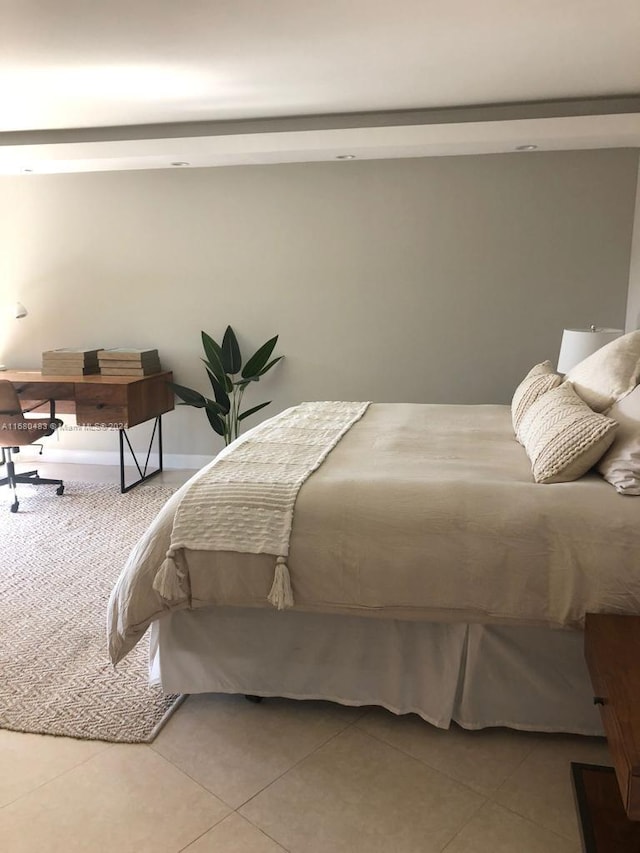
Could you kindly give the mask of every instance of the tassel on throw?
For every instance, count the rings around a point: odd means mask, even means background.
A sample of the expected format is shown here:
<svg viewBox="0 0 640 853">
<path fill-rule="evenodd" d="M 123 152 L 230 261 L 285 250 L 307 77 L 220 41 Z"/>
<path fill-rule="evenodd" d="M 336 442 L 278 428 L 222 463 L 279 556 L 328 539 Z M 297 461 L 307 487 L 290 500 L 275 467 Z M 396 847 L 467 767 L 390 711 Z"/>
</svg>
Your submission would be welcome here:
<svg viewBox="0 0 640 853">
<path fill-rule="evenodd" d="M 268 597 L 269 602 L 280 611 L 293 606 L 294 602 L 290 579 L 289 571 L 284 556 L 279 556 L 276 561 L 276 565 L 273 584 Z"/>
<path fill-rule="evenodd" d="M 172 602 L 184 598 L 185 594 L 181 587 L 177 564 L 175 558 L 175 552 L 170 549 L 167 553 L 166 558 L 163 562 L 153 582 L 153 589 L 166 601 Z"/>
</svg>

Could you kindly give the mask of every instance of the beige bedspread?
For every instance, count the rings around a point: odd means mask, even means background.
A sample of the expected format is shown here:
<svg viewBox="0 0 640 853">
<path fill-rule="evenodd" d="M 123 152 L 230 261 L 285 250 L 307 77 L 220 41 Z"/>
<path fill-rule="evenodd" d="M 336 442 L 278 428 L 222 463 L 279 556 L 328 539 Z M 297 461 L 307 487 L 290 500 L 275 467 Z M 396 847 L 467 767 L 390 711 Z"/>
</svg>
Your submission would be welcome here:
<svg viewBox="0 0 640 853">
<path fill-rule="evenodd" d="M 402 404 L 373 404 L 301 489 L 295 509 L 288 561 L 297 609 L 397 618 L 578 627 L 588 611 L 640 613 L 640 499 L 620 495 L 596 473 L 570 484 L 534 485 L 528 460 L 513 434 L 509 407 Z M 183 551 L 184 593 L 171 602 L 162 601 L 152 583 L 169 546 L 173 514 L 187 483 L 166 505 L 132 553 L 112 593 L 108 613 L 109 649 L 115 663 L 133 647 L 151 622 L 173 609 L 218 605 L 270 607 L 267 598 L 273 579 L 275 558 L 268 555 Z"/>
</svg>

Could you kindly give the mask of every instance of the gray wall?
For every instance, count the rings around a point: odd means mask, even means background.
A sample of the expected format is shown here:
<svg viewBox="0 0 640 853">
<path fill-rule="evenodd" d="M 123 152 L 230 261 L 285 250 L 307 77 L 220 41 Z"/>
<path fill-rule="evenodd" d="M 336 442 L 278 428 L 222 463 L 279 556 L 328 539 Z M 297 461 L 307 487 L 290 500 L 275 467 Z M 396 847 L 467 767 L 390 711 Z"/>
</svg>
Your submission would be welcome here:
<svg viewBox="0 0 640 853">
<path fill-rule="evenodd" d="M 322 399 L 475 403 L 509 401 L 515 385 L 534 362 L 557 356 L 563 326 L 623 325 L 625 319 L 638 154 L 630 149 L 439 158 L 21 177 L 0 179 L 0 275 L 5 299 L 21 299 L 31 312 L 25 320 L 10 324 L 9 337 L 0 349 L 8 366 L 39 366 L 42 349 L 80 345 L 156 347 L 178 382 L 207 390 L 199 343 L 201 328 L 219 337 L 229 322 L 248 351 L 277 332 L 286 360 L 247 397 L 247 405 L 273 398 L 264 416 L 301 400 Z M 200 412 L 183 408 L 165 419 L 166 450 L 170 453 L 210 454 L 221 446 Z M 62 447 L 113 449 L 113 436 L 64 434 Z"/>
<path fill-rule="evenodd" d="M 631 250 L 628 298 L 627 306 L 626 329 L 630 331 L 640 328 L 640 170 L 637 183 L 635 212 Z"/>
</svg>

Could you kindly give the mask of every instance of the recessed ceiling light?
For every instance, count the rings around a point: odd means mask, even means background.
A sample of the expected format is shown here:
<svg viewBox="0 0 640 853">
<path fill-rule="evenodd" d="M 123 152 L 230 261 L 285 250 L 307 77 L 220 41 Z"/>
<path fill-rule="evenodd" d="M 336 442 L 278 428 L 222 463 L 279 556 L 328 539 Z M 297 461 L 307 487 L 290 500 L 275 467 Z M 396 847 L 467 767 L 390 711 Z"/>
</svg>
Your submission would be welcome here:
<svg viewBox="0 0 640 853">
<path fill-rule="evenodd" d="M 351 154 L 344 154 L 340 155 L 337 155 L 335 159 L 342 160 L 351 160 L 356 158 L 355 155 Z"/>
<path fill-rule="evenodd" d="M 171 166 L 178 167 L 185 167 L 190 165 L 191 164 L 185 161 L 176 161 L 171 163 Z"/>
<path fill-rule="evenodd" d="M 25 173 L 32 173 L 33 171 L 33 169 L 31 168 L 24 168 L 22 171 Z"/>
<path fill-rule="evenodd" d="M 523 145 L 517 146 L 515 150 L 520 151 L 530 151 L 537 150 L 538 146 L 534 144 L 525 144 L 527 145 Z"/>
</svg>

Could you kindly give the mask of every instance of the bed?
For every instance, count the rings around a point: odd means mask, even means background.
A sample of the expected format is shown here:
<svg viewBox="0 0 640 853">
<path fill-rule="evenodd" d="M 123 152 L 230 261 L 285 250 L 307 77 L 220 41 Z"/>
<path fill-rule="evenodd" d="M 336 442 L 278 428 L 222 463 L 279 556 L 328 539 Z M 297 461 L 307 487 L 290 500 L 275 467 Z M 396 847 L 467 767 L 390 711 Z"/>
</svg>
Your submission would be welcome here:
<svg viewBox="0 0 640 853">
<path fill-rule="evenodd" d="M 529 458 L 514 436 L 510 407 L 491 405 L 370 404 L 298 490 L 286 559 L 294 598 L 293 607 L 277 611 L 268 600 L 274 579 L 274 553 L 249 553 L 191 548 L 171 550 L 175 516 L 189 492 L 235 449 L 230 447 L 174 494 L 133 551 L 110 597 L 108 618 L 109 650 L 115 664 L 151 629 L 150 678 L 169 692 L 217 692 L 327 699 L 353 705 L 381 705 L 397 713 L 414 712 L 441 728 L 455 721 L 469 729 L 499 724 L 528 730 L 601 733 L 582 656 L 582 629 L 586 612 L 640 613 L 640 506 L 592 472 L 573 482 L 543 485 L 533 482 Z M 178 566 L 174 587 L 160 594 L 157 576 L 170 553 Z M 260 433 L 262 424 L 237 441 L 247 449 Z"/>
</svg>

